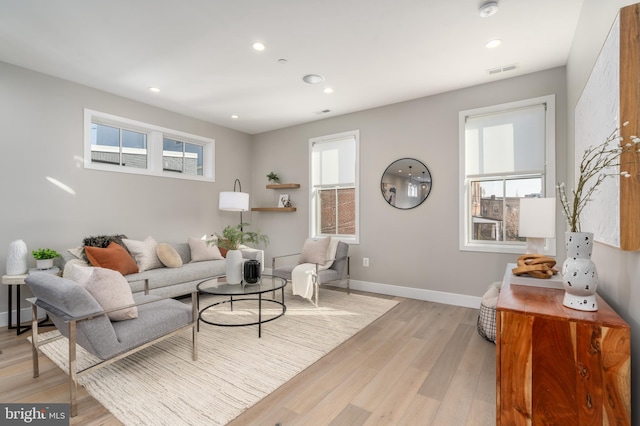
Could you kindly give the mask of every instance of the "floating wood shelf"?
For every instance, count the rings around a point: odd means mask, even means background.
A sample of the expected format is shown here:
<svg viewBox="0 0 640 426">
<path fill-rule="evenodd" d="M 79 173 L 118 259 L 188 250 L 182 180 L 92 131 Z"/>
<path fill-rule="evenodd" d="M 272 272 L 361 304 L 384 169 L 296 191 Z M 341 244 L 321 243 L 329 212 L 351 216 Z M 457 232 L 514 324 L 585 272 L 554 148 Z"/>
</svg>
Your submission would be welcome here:
<svg viewBox="0 0 640 426">
<path fill-rule="evenodd" d="M 253 211 L 274 212 L 295 212 L 297 208 L 293 207 L 283 207 L 285 208 L 277 207 L 259 207 L 258 208 L 254 208 L 250 209 Z"/>
<path fill-rule="evenodd" d="M 286 183 L 282 184 L 270 184 L 266 185 L 267 190 L 268 189 L 284 189 L 299 188 L 301 184 L 293 183 Z"/>
</svg>

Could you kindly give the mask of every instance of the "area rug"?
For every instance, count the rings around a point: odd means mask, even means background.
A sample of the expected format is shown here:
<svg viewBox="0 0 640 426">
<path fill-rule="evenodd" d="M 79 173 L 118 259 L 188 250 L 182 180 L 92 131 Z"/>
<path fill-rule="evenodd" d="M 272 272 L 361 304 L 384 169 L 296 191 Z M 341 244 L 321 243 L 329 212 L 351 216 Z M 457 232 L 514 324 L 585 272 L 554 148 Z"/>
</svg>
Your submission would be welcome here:
<svg viewBox="0 0 640 426">
<path fill-rule="evenodd" d="M 322 289 L 320 295 L 320 308 L 316 307 L 306 299 L 291 295 L 290 286 L 285 289 L 286 315 L 262 325 L 262 337 L 258 338 L 257 326 L 239 327 L 221 327 L 200 323 L 198 361 L 191 359 L 191 332 L 186 331 L 81 378 L 79 382 L 97 400 L 125 425 L 224 425 L 236 417 L 372 322 L 398 303 L 391 300 Z M 67 372 L 67 339 L 61 339 L 41 348 L 42 352 Z M 255 307 L 234 302 L 234 315 L 249 320 L 256 314 Z M 79 347 L 78 367 L 83 368 L 97 360 Z M 278 305 L 263 306 L 263 315 L 274 314 Z M 200 302 L 202 307 L 217 300 L 210 298 Z M 220 316 L 231 315 L 224 304 Z M 43 338 L 49 337 L 55 331 L 43 334 Z"/>
</svg>

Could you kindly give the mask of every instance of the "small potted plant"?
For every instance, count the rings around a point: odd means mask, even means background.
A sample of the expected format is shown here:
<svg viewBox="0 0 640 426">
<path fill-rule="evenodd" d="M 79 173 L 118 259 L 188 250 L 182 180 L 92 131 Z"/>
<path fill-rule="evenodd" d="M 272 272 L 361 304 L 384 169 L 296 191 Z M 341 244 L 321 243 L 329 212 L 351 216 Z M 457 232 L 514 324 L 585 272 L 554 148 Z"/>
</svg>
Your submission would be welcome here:
<svg viewBox="0 0 640 426">
<path fill-rule="evenodd" d="M 278 175 L 272 171 L 266 177 L 268 178 L 269 182 L 279 183 L 280 179 Z"/>
<path fill-rule="evenodd" d="M 53 262 L 54 258 L 58 257 L 59 255 L 55 250 L 46 248 L 42 249 L 33 250 L 32 253 L 33 256 L 36 260 L 37 268 L 43 270 L 49 269 L 53 266 Z"/>
</svg>

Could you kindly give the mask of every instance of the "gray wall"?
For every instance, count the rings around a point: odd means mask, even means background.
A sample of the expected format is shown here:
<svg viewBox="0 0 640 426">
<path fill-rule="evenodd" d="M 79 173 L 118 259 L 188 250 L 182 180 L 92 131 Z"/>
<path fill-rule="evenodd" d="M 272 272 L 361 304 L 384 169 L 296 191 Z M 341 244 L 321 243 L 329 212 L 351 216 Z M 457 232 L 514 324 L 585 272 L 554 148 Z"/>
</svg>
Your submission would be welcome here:
<svg viewBox="0 0 640 426">
<path fill-rule="evenodd" d="M 219 230 L 225 225 L 239 221 L 237 214 L 217 211 L 218 193 L 222 190 L 232 190 L 235 177 L 249 183 L 250 169 L 244 165 L 251 152 L 249 135 L 156 108 L 86 87 L 0 62 L 0 200 L 2 204 L 0 226 L 0 272 L 4 275 L 6 254 L 9 243 L 16 239 L 24 239 L 29 250 L 44 246 L 60 250 L 80 245 L 85 236 L 103 234 L 122 233 L 134 239 L 143 239 L 149 235 L 159 241 L 186 242 L 189 236 L 198 236 Z M 83 108 L 88 108 L 215 139 L 216 143 L 216 183 L 87 170 L 83 168 Z M 3 285 L 0 294 L 0 324 L 6 324 L 7 293 Z M 46 180 L 49 175 L 74 189 L 75 196 L 63 191 Z M 29 256 L 32 267 L 36 262 Z"/>
<path fill-rule="evenodd" d="M 636 389 L 632 394 L 633 419 L 632 424 L 640 424 L 640 360 L 640 311 L 639 307 L 640 297 L 640 252 L 626 252 L 601 244 L 595 243 L 592 260 L 597 264 L 599 279 L 598 293 L 630 324 L 632 333 L 632 389 Z M 574 152 L 574 109 L 611 26 L 621 7 L 636 3 L 634 1 L 612 0 L 604 2 L 599 0 L 584 0 L 579 23 L 575 35 L 567 66 L 567 74 L 569 149 L 570 154 L 567 168 L 572 176 L 574 172 L 573 158 Z"/>
<path fill-rule="evenodd" d="M 458 240 L 458 157 L 458 112 L 463 110 L 552 94 L 556 95 L 556 117 L 557 165 L 565 165 L 566 116 L 565 67 L 533 74 L 346 115 L 253 136 L 253 154 L 252 205 L 275 206 L 277 191 L 264 189 L 269 171 L 278 172 L 283 182 L 296 182 L 302 185 L 300 189 L 287 191 L 298 210 L 293 213 L 252 213 L 253 224 L 270 235 L 271 243 L 266 256 L 299 252 L 308 234 L 308 138 L 356 129 L 360 129 L 360 244 L 351 246 L 352 278 L 367 283 L 380 283 L 399 287 L 480 297 L 492 282 L 502 280 L 507 262 L 515 262 L 517 255 L 470 252 L 460 252 Z M 427 200 L 416 209 L 398 210 L 388 205 L 380 194 L 380 181 L 382 174 L 390 163 L 402 157 L 414 157 L 426 164 L 433 176 L 433 188 Z M 370 258 L 370 268 L 362 267 L 362 257 Z M 564 179 L 564 167 L 558 167 L 557 179 Z"/>
</svg>

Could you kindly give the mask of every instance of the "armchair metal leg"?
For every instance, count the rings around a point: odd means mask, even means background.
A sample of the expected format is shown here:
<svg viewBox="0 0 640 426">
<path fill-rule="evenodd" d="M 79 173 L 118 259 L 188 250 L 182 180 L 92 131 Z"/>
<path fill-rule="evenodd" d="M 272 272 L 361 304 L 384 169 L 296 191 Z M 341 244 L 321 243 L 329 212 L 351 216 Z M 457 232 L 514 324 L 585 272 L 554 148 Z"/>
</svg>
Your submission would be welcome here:
<svg viewBox="0 0 640 426">
<path fill-rule="evenodd" d="M 70 416 L 74 418 L 77 414 L 77 393 L 76 370 L 76 322 L 71 320 L 68 324 L 69 328 L 69 380 L 70 402 Z"/>
<path fill-rule="evenodd" d="M 32 305 L 32 355 L 33 373 L 33 377 L 35 378 L 39 377 L 39 362 L 38 339 L 38 326 L 37 309 L 36 305 Z M 11 314 L 11 312 L 8 313 Z"/>
<path fill-rule="evenodd" d="M 350 294 L 350 259 L 351 258 L 347 257 L 347 270 L 346 277 L 347 283 L 346 281 L 347 287 L 347 294 Z"/>
</svg>

